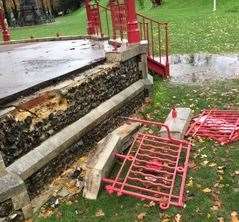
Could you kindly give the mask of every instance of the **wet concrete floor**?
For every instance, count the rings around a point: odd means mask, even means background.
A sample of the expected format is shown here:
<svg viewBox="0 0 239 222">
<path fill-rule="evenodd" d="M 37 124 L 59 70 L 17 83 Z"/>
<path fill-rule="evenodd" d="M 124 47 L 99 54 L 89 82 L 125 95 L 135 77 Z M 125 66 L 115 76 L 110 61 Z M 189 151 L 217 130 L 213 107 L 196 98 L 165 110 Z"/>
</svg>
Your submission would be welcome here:
<svg viewBox="0 0 239 222">
<path fill-rule="evenodd" d="M 77 70 L 83 69 L 85 67 L 96 63 L 105 59 L 105 54 L 104 49 L 96 46 L 89 40 L 71 40 L 67 41 L 60 41 L 48 42 L 34 43 L 10 45 L 4 45 L 0 46 L 0 102 L 5 99 L 16 96 L 20 93 L 52 80 L 62 77 Z"/>
<path fill-rule="evenodd" d="M 239 79 L 239 54 L 224 54 L 220 55 L 214 54 L 189 54 L 185 55 L 173 55 L 170 59 L 171 63 L 170 68 L 171 82 L 181 84 L 199 84 L 211 81 L 219 80 L 234 79 Z"/>
</svg>

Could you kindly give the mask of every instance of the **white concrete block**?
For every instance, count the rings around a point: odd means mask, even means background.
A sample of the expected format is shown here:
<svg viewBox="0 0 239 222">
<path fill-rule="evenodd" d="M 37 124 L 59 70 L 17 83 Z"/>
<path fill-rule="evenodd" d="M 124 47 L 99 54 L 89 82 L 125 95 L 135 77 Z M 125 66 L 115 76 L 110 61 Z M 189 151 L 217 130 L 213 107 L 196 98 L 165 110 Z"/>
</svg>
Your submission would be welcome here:
<svg viewBox="0 0 239 222">
<path fill-rule="evenodd" d="M 164 124 L 168 126 L 169 128 L 170 133 L 173 138 L 179 139 L 183 139 L 185 135 L 191 120 L 192 116 L 192 110 L 189 108 L 176 108 L 177 116 L 178 117 L 174 118 L 172 116 L 172 110 L 169 114 Z M 160 135 L 163 137 L 167 137 L 168 135 L 166 130 L 163 126 L 160 131 Z"/>
</svg>

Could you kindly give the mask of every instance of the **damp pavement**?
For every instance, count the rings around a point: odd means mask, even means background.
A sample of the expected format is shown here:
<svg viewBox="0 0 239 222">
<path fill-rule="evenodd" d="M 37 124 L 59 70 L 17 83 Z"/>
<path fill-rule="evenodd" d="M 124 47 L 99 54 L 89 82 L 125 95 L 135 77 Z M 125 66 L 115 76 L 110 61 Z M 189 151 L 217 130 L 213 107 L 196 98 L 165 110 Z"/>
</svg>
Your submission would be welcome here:
<svg viewBox="0 0 239 222">
<path fill-rule="evenodd" d="M 187 54 L 185 55 L 174 55 L 170 57 L 170 73 L 171 77 L 170 82 L 178 84 L 201 84 L 207 82 L 219 80 L 234 79 L 239 79 L 239 54 Z"/>
<path fill-rule="evenodd" d="M 7 45 L 0 45 L 0 101 L 35 87 L 40 84 L 63 77 L 71 73 L 82 69 L 87 66 L 95 64 L 105 59 L 104 46 L 97 44 L 90 40 L 83 39 L 81 40 L 74 40 L 34 43 Z"/>
</svg>

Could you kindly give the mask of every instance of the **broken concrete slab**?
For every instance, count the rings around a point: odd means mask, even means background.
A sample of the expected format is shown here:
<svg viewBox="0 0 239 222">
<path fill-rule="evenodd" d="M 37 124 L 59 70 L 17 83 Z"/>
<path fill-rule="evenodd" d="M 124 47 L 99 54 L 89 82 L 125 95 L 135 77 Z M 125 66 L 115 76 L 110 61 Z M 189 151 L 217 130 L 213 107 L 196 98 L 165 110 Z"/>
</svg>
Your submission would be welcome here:
<svg viewBox="0 0 239 222">
<path fill-rule="evenodd" d="M 98 144 L 98 148 L 103 152 L 97 152 L 98 155 L 95 155 L 90 163 L 86 172 L 85 179 L 85 188 L 83 194 L 84 197 L 88 199 L 96 199 L 101 186 L 101 182 L 102 178 L 106 176 L 110 171 L 112 167 L 114 160 L 114 153 L 118 150 L 120 145 L 121 145 L 121 138 L 116 134 L 110 134 L 104 139 L 103 143 Z"/>
<path fill-rule="evenodd" d="M 114 161 L 114 153 L 119 152 L 123 150 L 123 144 L 125 144 L 127 140 L 129 140 L 132 136 L 134 134 L 139 130 L 140 124 L 136 123 L 131 124 L 125 124 L 114 131 L 98 143 L 96 151 L 93 156 L 89 161 L 87 165 L 86 175 L 85 176 L 83 196 L 88 199 L 97 199 L 98 193 L 100 189 L 101 185 L 102 178 L 107 177 L 113 165 Z"/>
<path fill-rule="evenodd" d="M 176 118 L 173 118 L 172 111 L 170 112 L 164 124 L 168 126 L 171 136 L 176 139 L 183 139 L 185 135 L 191 120 L 192 116 L 192 110 L 189 108 L 176 108 L 177 115 Z M 163 137 L 167 137 L 168 135 L 166 130 L 163 126 L 160 131 L 160 135 Z"/>
</svg>

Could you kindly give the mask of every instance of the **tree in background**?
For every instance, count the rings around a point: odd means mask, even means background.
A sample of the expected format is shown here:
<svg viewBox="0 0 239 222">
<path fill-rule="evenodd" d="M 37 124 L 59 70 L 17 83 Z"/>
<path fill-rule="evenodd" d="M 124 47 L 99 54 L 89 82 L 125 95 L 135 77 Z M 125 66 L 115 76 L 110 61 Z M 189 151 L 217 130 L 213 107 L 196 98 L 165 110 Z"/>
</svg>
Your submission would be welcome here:
<svg viewBox="0 0 239 222">
<path fill-rule="evenodd" d="M 10 21 L 10 18 L 7 7 L 7 0 L 2 0 L 1 3 L 2 1 L 2 6 L 5 14 L 5 18 L 6 18 L 9 25 Z"/>
<path fill-rule="evenodd" d="M 144 7 L 144 0 L 138 0 L 138 3 L 141 9 L 145 8 Z"/>
<path fill-rule="evenodd" d="M 151 0 L 154 6 L 158 6 L 162 4 L 162 0 Z"/>
<path fill-rule="evenodd" d="M 61 0 L 59 3 L 59 7 L 61 11 L 63 11 L 64 14 L 67 14 L 69 10 L 75 10 L 79 8 L 83 4 L 84 0 Z"/>
</svg>

